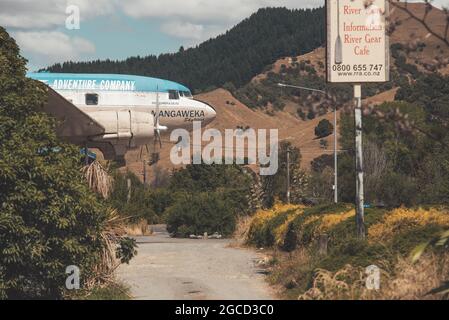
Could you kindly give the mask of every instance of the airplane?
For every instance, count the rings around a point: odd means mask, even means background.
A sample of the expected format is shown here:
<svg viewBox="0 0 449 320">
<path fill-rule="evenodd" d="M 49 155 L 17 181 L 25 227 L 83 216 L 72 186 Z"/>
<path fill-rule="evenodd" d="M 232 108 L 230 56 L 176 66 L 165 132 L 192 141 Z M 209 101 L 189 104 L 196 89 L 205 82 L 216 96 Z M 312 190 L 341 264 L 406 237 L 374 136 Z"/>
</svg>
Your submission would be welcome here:
<svg viewBox="0 0 449 320">
<path fill-rule="evenodd" d="M 71 143 L 89 148 L 95 148 L 100 150 L 106 160 L 114 160 L 123 162 L 125 154 L 129 150 L 148 145 L 150 141 L 157 142 L 162 146 L 161 137 L 161 132 L 169 132 L 178 128 L 191 129 L 194 121 L 201 121 L 205 126 L 216 118 L 216 111 L 212 106 L 202 101 L 194 99 L 190 90 L 186 87 L 176 82 L 150 77 L 116 74 L 79 74 L 38 72 L 36 73 L 27 73 L 27 77 L 40 81 L 48 86 L 48 100 L 44 108 L 45 112 L 55 117 L 58 121 L 57 133 L 59 137 Z"/>
</svg>

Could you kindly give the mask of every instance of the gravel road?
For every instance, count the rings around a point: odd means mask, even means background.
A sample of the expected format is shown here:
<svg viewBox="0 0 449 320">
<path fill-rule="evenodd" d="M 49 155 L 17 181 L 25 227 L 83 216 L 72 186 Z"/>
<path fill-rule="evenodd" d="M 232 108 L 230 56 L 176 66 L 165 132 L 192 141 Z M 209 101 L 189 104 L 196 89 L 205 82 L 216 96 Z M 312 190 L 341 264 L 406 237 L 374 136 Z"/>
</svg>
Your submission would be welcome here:
<svg viewBox="0 0 449 320">
<path fill-rule="evenodd" d="M 152 236 L 136 238 L 138 243 L 138 254 L 129 265 L 123 265 L 118 272 L 118 277 L 130 286 L 132 295 L 135 299 L 154 300 L 176 299 L 183 300 L 224 299 L 249 300 L 274 299 L 273 292 L 264 280 L 263 271 L 256 267 L 256 262 L 263 257 L 253 251 L 245 249 L 238 249 L 229 247 L 230 240 L 204 240 L 176 239 L 170 238 L 166 232 L 161 230 Z"/>
</svg>

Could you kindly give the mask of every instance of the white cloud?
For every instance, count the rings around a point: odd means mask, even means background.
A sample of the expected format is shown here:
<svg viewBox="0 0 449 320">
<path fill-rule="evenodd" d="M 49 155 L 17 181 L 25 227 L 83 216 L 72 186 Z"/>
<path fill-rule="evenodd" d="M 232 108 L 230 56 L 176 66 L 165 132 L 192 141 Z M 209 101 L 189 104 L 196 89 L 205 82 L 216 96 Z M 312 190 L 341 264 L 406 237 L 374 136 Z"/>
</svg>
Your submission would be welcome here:
<svg viewBox="0 0 449 320">
<path fill-rule="evenodd" d="M 109 15 L 120 11 L 131 18 L 138 19 L 154 18 L 161 22 L 160 28 L 165 34 L 197 43 L 219 34 L 225 31 L 262 7 L 275 6 L 284 6 L 291 8 L 315 7 L 323 4 L 325 0 L 187 0 L 129 0 L 125 1 L 113 0 L 19 0 L 0 0 L 0 25 L 13 30 L 44 30 L 53 31 L 64 27 L 67 16 L 66 11 L 68 5 L 79 5 L 81 22 L 103 15 Z"/>
<path fill-rule="evenodd" d="M 324 0 L 224 0 L 220 1 L 210 0 L 166 0 L 162 1 L 134 0 L 129 0 L 119 4 L 127 15 L 137 18 L 149 17 L 168 18 L 176 18 L 193 22 L 223 24 L 237 22 L 245 18 L 258 9 L 264 7 L 274 7 L 285 6 L 291 8 L 296 8 L 315 7 L 323 4 Z"/>
<path fill-rule="evenodd" d="M 52 31 L 18 31 L 11 34 L 15 38 L 21 49 L 26 55 L 31 57 L 30 62 L 31 65 L 47 65 L 63 61 L 72 60 L 76 60 L 81 58 L 90 56 L 95 53 L 96 49 L 94 44 L 80 37 L 70 37 L 62 32 Z"/>
<path fill-rule="evenodd" d="M 80 15 L 81 21 L 89 19 L 98 16 L 112 13 L 115 9 L 115 0 L 95 0 L 95 1 L 81 0 L 0 0 L 0 25 L 7 28 L 22 29 L 51 29 L 65 26 L 65 21 L 67 17 L 66 9 L 68 5 L 77 5 L 80 9 Z"/>
<path fill-rule="evenodd" d="M 29 59 L 29 65 L 32 68 L 38 68 L 62 61 L 94 58 L 94 54 L 96 50 L 95 45 L 87 40 L 80 37 L 70 35 L 70 32 L 64 33 L 56 30 L 63 30 L 66 24 L 66 20 L 68 16 L 66 12 L 67 7 L 74 4 L 80 8 L 80 20 L 85 21 L 103 15 L 107 15 L 113 13 L 116 8 L 115 4 L 117 0 L 98 0 L 94 1 L 84 0 L 0 0 L 0 25 L 6 28 L 16 40 L 20 47 L 23 55 Z"/>
<path fill-rule="evenodd" d="M 200 42 L 224 32 L 259 9 L 265 7 L 277 7 L 284 6 L 288 8 L 304 8 L 321 6 L 325 0 L 223 0 L 219 1 L 211 0 L 154 0 L 150 1 L 146 0 L 127 0 L 129 1 L 117 3 L 126 15 L 137 19 L 154 18 L 162 20 L 161 31 L 171 36 L 188 40 L 186 44 L 190 45 L 200 43 Z"/>
<path fill-rule="evenodd" d="M 169 35 L 180 38 L 189 39 L 195 39 L 199 40 L 203 37 L 204 29 L 204 25 L 193 24 L 188 22 L 174 21 L 170 21 L 163 23 L 160 30 Z"/>
</svg>

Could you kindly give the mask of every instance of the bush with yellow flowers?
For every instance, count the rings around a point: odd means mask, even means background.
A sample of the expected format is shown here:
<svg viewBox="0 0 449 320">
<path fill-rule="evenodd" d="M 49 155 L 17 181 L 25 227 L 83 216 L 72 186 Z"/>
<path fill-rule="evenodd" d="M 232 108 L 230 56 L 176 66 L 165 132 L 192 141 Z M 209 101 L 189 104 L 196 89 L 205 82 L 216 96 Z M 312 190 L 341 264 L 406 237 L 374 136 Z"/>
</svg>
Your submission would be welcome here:
<svg viewBox="0 0 449 320">
<path fill-rule="evenodd" d="M 261 247 L 270 247 L 281 241 L 287 228 L 288 227 L 283 225 L 301 212 L 302 206 L 296 205 L 276 203 L 273 208 L 265 210 L 260 210 L 255 214 L 248 232 L 247 243 Z"/>
<path fill-rule="evenodd" d="M 324 205 L 312 207 L 284 207 L 279 205 L 271 210 L 262 211 L 257 214 L 252 224 L 248 243 L 263 244 L 264 248 L 276 246 L 280 251 L 275 251 L 275 262 L 271 268 L 270 282 L 286 289 L 284 295 L 289 298 L 304 297 L 319 299 L 316 294 L 320 288 L 323 298 L 337 297 L 342 298 L 366 298 L 357 290 L 361 288 L 357 279 L 347 278 L 348 290 L 339 288 L 334 292 L 333 282 L 338 286 L 346 284 L 338 281 L 325 283 L 319 281 L 329 279 L 340 280 L 341 270 L 363 270 L 370 265 L 377 265 L 383 273 L 393 277 L 402 276 L 397 274 L 400 261 L 405 261 L 416 246 L 449 228 L 449 210 L 442 208 L 416 208 L 412 209 L 400 208 L 391 210 L 371 208 L 365 210 L 365 221 L 367 233 L 367 240 L 360 240 L 356 235 L 355 211 L 352 205 L 341 204 L 337 205 Z M 327 252 L 323 254 L 317 241 L 322 235 L 326 235 L 328 240 Z M 435 262 L 439 262 L 444 253 L 434 250 Z M 337 278 L 323 278 L 323 275 L 338 275 Z M 430 286 L 419 286 L 419 290 Z M 389 297 L 385 292 L 380 296 Z M 288 256 L 282 251 L 290 252 Z M 399 294 L 395 291 L 390 293 Z"/>
<path fill-rule="evenodd" d="M 420 208 L 416 209 L 409 209 L 401 207 L 402 208 L 395 209 L 384 216 L 381 222 L 375 224 L 368 229 L 368 238 L 370 242 L 375 242 L 379 241 L 384 242 L 391 240 L 394 236 L 411 230 L 414 228 L 434 225 L 444 227 L 449 227 L 449 211 L 442 209 L 433 208 L 427 209 Z"/>
</svg>

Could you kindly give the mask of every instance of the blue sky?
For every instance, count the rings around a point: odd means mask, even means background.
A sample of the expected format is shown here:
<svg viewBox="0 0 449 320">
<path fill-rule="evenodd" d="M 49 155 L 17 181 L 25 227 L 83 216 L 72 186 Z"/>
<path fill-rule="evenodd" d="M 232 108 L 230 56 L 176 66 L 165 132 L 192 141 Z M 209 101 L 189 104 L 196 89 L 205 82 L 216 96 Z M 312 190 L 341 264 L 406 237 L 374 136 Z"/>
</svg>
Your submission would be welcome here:
<svg viewBox="0 0 449 320">
<path fill-rule="evenodd" d="M 150 54 L 158 54 L 164 52 L 171 52 L 177 50 L 182 42 L 177 38 L 168 35 L 160 31 L 160 21 L 157 19 L 134 19 L 123 15 L 119 12 L 109 16 L 102 16 L 82 23 L 80 30 L 76 30 L 70 31 L 64 30 L 65 33 L 81 37 L 95 44 L 96 50 L 92 56 L 96 58 L 104 59 L 108 58 L 113 59 L 119 59 L 134 55 L 139 55 L 144 56 Z"/>
<path fill-rule="evenodd" d="M 130 56 L 154 54 L 177 51 L 181 45 L 187 47 L 195 45 L 224 32 L 260 8 L 265 7 L 284 6 L 290 8 L 309 8 L 323 5 L 325 0 L 162 0 L 90 0 L 0 0 L 0 23 L 17 41 L 21 48 L 22 55 L 29 60 L 28 68 L 32 71 L 55 63 L 69 60 L 80 61 L 98 59 L 123 59 Z M 75 5 L 80 10 L 80 30 L 70 30 L 66 29 L 66 20 L 69 15 L 65 11 L 69 5 Z M 449 0 L 434 0 L 435 6 L 449 5 Z"/>
</svg>

